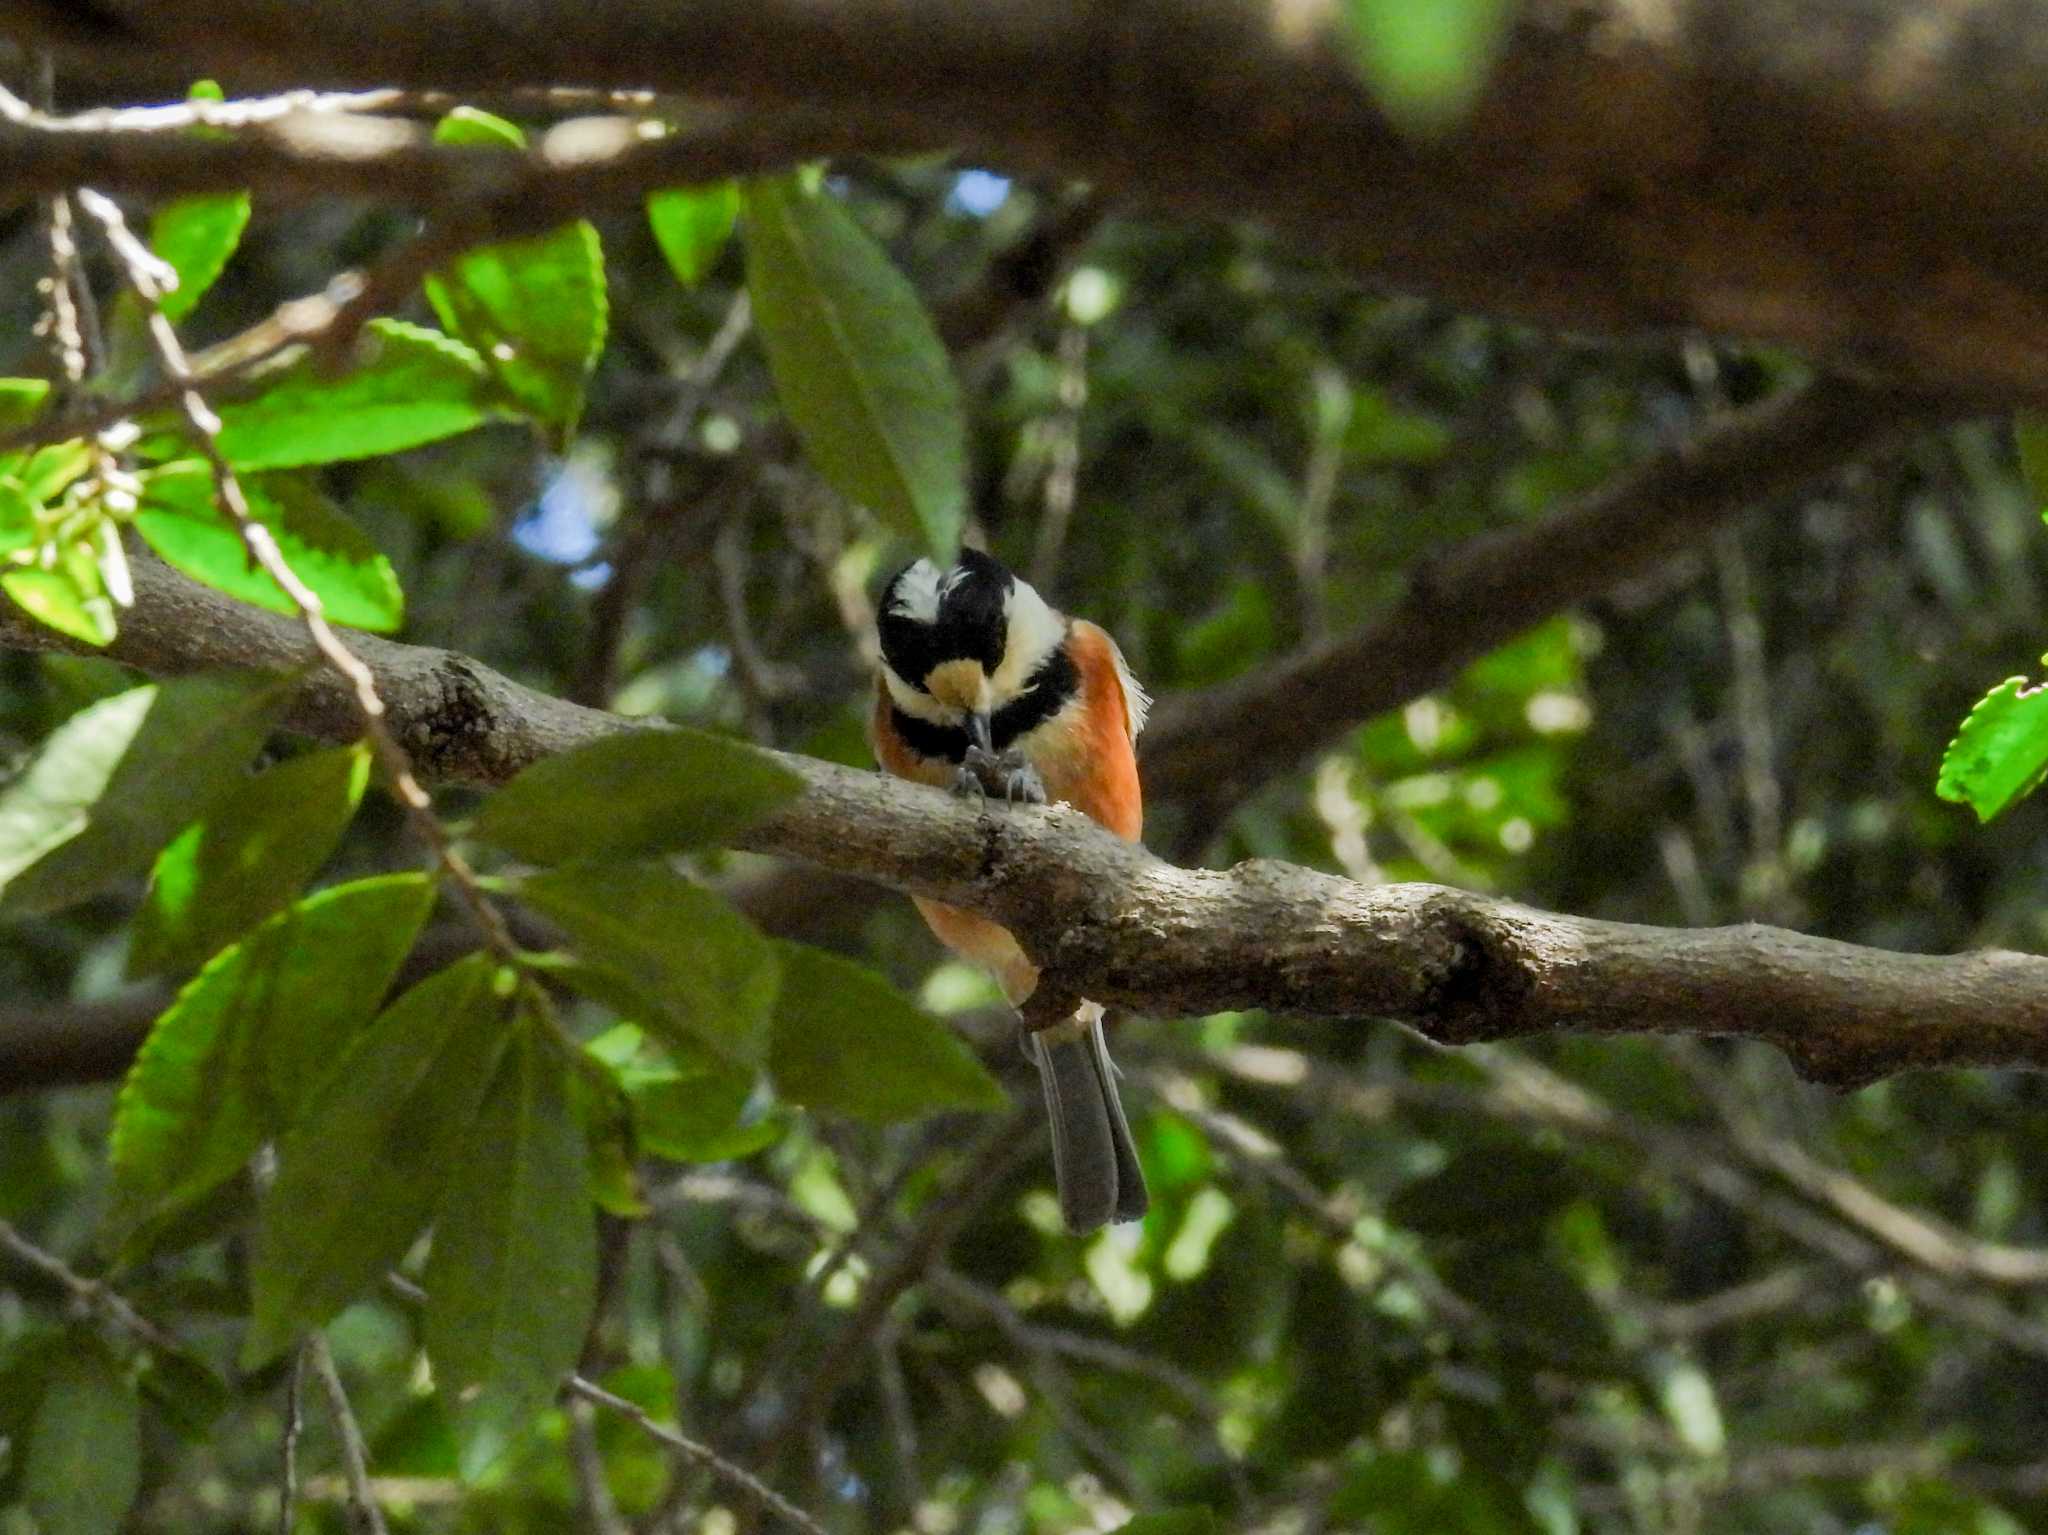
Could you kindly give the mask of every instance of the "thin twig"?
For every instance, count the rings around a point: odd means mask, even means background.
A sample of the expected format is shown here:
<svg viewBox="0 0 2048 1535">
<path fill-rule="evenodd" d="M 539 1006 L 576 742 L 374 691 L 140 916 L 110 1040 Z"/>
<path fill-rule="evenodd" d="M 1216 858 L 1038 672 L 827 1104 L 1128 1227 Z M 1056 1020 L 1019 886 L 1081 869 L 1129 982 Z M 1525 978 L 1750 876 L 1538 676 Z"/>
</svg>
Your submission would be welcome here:
<svg viewBox="0 0 2048 1535">
<path fill-rule="evenodd" d="M 31 1269 L 57 1283 L 88 1309 L 99 1312 L 119 1327 L 159 1352 L 177 1353 L 183 1351 L 175 1338 L 137 1311 L 125 1298 L 99 1281 L 82 1276 L 60 1258 L 27 1239 L 12 1223 L 0 1218 L 0 1247 Z"/>
<path fill-rule="evenodd" d="M 753 1473 L 718 1454 L 715 1450 L 656 1420 L 636 1404 L 601 1387 L 579 1375 L 571 1375 L 565 1384 L 569 1393 L 622 1415 L 651 1437 L 710 1470 L 716 1477 L 742 1490 L 790 1524 L 813 1535 L 825 1535 L 824 1527 L 816 1518 L 802 1510 Z"/>
<path fill-rule="evenodd" d="M 322 600 L 291 568 L 270 529 L 255 516 L 239 478 L 220 447 L 221 420 L 197 387 L 189 358 L 160 304 L 165 292 L 159 274 L 162 264 L 132 232 L 116 204 L 91 189 L 80 189 L 79 203 L 102 227 L 142 305 L 148 332 L 164 371 L 181 386 L 179 406 L 213 472 L 218 501 L 236 525 L 252 558 L 278 585 L 297 608 L 311 640 L 325 663 L 348 683 L 391 792 L 496 954 L 515 961 L 521 952 L 503 916 L 479 887 L 473 870 L 453 846 L 414 773 L 410 757 L 387 725 L 385 706 L 370 668 L 345 644 L 325 616 Z"/>
<path fill-rule="evenodd" d="M 622 1518 L 608 1483 L 602 1458 L 596 1439 L 592 1402 L 579 1397 L 567 1404 L 570 1454 L 588 1529 L 599 1535 L 629 1535 L 629 1527 Z"/>
<path fill-rule="evenodd" d="M 369 1474 L 365 1440 L 336 1369 L 332 1354 L 324 1335 L 316 1332 L 309 1334 L 303 1347 L 304 1356 L 321 1384 L 340 1445 L 347 1488 L 348 1519 L 353 1535 L 387 1535 L 387 1530 Z"/>
<path fill-rule="evenodd" d="M 286 1384 L 284 1421 L 281 1440 L 280 1510 L 278 1524 L 279 1535 L 292 1535 L 300 1492 L 297 1454 L 304 1421 L 303 1396 L 308 1344 L 303 1342 L 293 1357 Z"/>
</svg>

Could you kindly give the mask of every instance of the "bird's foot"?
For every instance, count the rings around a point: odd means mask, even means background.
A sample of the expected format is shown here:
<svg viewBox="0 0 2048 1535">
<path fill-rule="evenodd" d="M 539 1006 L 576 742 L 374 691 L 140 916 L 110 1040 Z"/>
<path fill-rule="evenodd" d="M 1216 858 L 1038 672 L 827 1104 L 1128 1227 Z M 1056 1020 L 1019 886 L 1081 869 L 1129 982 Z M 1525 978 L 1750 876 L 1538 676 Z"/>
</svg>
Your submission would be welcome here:
<svg viewBox="0 0 2048 1535">
<path fill-rule="evenodd" d="M 970 744 L 955 776 L 953 788 L 956 794 L 981 796 L 998 795 L 1010 804 L 1025 803 L 1042 805 L 1048 802 L 1043 781 L 1035 768 L 1015 749 L 993 754 Z"/>
</svg>

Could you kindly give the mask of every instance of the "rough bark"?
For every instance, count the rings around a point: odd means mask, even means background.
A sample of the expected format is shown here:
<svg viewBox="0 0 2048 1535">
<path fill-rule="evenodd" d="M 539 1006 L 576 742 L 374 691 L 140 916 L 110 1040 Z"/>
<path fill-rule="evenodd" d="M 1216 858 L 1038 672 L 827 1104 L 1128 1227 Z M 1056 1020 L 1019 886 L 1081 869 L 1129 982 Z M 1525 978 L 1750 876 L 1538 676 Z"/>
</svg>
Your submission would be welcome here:
<svg viewBox="0 0 2048 1535">
<path fill-rule="evenodd" d="M 778 753 L 806 785 L 796 799 L 739 837 L 737 845 L 977 910 L 1013 928 L 1056 989 L 1155 1014 L 1190 1014 L 1251 1007 L 1329 1019 L 1395 1018 L 1448 1045 L 1550 1032 L 1737 1034 L 1777 1043 L 1807 1075 L 1839 1085 L 1936 1065 L 2048 1065 L 2048 958 L 1996 952 L 1937 957 L 1895 954 L 1759 926 L 1680 931 L 1559 916 L 1428 884 L 1369 886 L 1269 860 L 1221 870 L 1179 868 L 1109 835 L 1070 808 L 999 810 L 846 766 Z M 463 656 L 357 636 L 401 735 L 431 778 L 497 783 L 531 762 L 620 729 L 649 727 L 538 694 Z M 308 648 L 296 623 L 213 594 L 146 560 L 137 564 L 137 599 L 112 654 L 146 670 L 174 672 L 229 662 L 287 667 L 303 663 Z M 328 740 L 352 737 L 357 725 L 335 682 L 318 671 L 307 676 L 291 718 L 294 727 Z M 0 645 L 53 649 L 54 633 L 12 619 L 0 624 Z"/>
</svg>

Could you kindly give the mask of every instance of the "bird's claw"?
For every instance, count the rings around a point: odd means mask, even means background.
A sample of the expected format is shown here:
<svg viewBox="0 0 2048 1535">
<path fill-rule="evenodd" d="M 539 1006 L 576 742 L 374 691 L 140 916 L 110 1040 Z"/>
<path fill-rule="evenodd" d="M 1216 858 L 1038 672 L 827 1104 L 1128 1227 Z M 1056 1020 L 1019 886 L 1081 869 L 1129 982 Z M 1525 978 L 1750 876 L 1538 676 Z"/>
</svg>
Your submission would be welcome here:
<svg viewBox="0 0 2048 1535">
<path fill-rule="evenodd" d="M 1047 803 L 1047 794 L 1041 777 L 1028 761 L 1015 749 L 993 754 L 970 744 L 955 776 L 953 790 L 957 795 L 983 797 L 999 794 L 1008 804 L 1026 803 L 1042 805 Z"/>
</svg>

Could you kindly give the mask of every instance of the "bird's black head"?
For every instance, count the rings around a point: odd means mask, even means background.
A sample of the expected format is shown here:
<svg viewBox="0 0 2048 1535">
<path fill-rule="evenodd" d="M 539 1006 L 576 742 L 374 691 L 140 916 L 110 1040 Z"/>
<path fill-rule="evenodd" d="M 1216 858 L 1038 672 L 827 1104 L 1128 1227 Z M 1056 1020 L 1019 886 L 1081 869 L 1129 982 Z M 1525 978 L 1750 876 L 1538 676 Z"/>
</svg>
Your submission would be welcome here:
<svg viewBox="0 0 2048 1535">
<path fill-rule="evenodd" d="M 951 661 L 973 661 L 985 675 L 993 675 L 1002 664 L 1009 641 L 1012 599 L 1020 584 L 1006 566 L 982 551 L 963 548 L 954 566 L 942 572 L 930 560 L 920 560 L 894 575 L 883 594 L 878 625 L 883 660 L 900 680 L 921 692 L 928 691 L 927 680 L 933 671 Z"/>
</svg>

